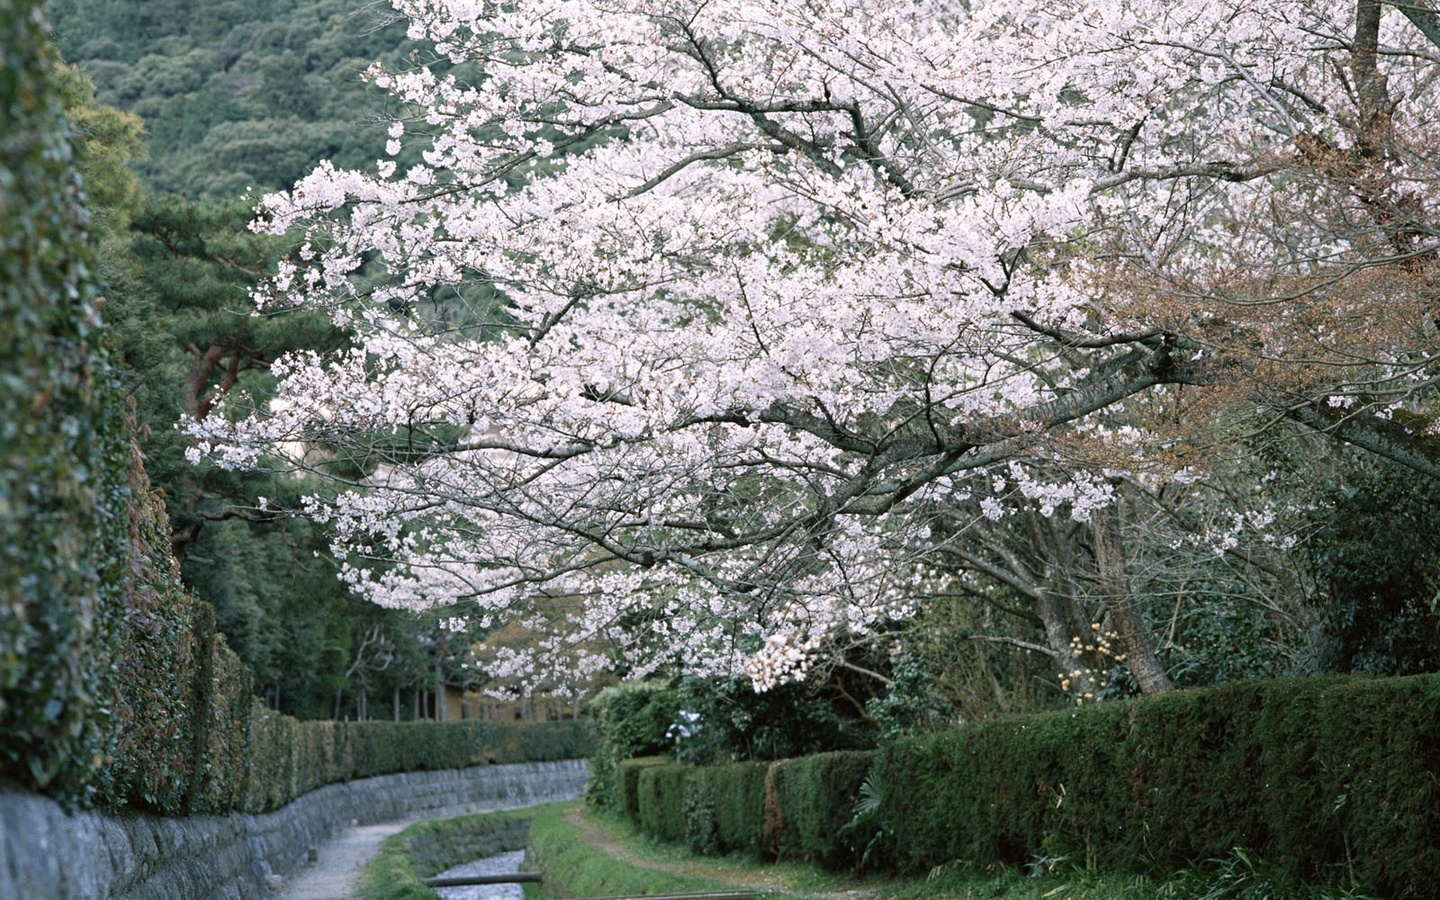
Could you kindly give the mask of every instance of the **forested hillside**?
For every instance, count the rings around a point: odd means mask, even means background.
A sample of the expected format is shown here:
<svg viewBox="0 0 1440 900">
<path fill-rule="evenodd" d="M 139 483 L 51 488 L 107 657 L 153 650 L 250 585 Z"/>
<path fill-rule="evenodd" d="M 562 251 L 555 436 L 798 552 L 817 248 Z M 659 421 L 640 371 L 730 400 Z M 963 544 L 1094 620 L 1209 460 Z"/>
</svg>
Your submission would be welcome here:
<svg viewBox="0 0 1440 900">
<path fill-rule="evenodd" d="M 286 187 L 326 158 L 342 166 L 365 166 L 381 156 L 387 135 L 375 123 L 382 110 L 382 97 L 362 83 L 361 72 L 376 60 L 396 61 L 415 49 L 388 5 L 359 0 L 311 0 L 297 3 L 257 0 L 194 3 L 183 0 L 52 0 L 47 8 L 63 55 L 95 81 L 98 102 L 141 115 L 149 133 L 149 158 L 136 164 L 143 179 L 157 193 L 175 192 L 190 197 L 236 198 L 252 188 L 258 191 Z"/>
</svg>

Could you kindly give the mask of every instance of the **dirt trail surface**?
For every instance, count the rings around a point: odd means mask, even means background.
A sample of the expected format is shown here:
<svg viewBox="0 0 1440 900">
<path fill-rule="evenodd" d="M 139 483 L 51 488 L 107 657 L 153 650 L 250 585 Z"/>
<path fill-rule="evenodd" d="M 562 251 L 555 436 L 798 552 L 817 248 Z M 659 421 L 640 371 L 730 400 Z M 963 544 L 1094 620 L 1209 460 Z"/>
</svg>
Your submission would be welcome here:
<svg viewBox="0 0 1440 900">
<path fill-rule="evenodd" d="M 831 892 L 818 892 L 797 888 L 779 873 L 767 869 L 720 867 L 700 856 L 673 863 L 660 861 L 640 856 L 627 846 L 590 822 L 579 805 L 566 811 L 567 821 L 579 830 L 585 841 L 610 856 L 635 867 L 681 875 L 707 878 L 744 888 L 799 894 L 819 900 L 868 900 L 876 895 L 876 889 L 863 887 Z"/>
</svg>

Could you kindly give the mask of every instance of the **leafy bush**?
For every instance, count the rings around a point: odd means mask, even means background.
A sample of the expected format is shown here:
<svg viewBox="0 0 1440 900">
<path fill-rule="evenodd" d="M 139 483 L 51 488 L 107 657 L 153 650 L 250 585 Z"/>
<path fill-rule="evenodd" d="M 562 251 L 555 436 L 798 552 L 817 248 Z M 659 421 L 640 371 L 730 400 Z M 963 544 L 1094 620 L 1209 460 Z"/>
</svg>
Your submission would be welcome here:
<svg viewBox="0 0 1440 900">
<path fill-rule="evenodd" d="M 878 727 L 880 740 L 892 740 L 901 736 L 937 731 L 956 721 L 956 713 L 952 705 L 945 701 L 937 689 L 931 671 L 919 657 L 907 654 L 893 662 L 893 677 L 885 695 L 866 702 L 866 712 Z"/>
<path fill-rule="evenodd" d="M 655 683 L 630 683 L 606 690 L 590 704 L 590 715 L 595 724 L 597 748 L 591 759 L 591 777 L 586 787 L 586 802 L 599 808 L 618 809 L 621 804 L 618 780 L 618 767 L 623 760 L 668 752 L 674 741 L 668 734 L 679 712 L 679 697 L 673 689 Z"/>
<path fill-rule="evenodd" d="M 55 66 L 38 1 L 20 0 L 0 6 L 0 237 L 0 539 L 0 775 L 70 801 L 84 801 L 111 745 L 107 712 L 115 683 L 114 661 L 122 624 L 118 596 L 125 556 L 125 496 L 129 457 L 124 411 L 98 329 L 99 300 L 86 238 L 87 218 L 61 106 Z"/>
<path fill-rule="evenodd" d="M 802 683 L 783 684 L 757 693 L 743 676 L 719 680 L 691 677 L 683 680 L 678 690 L 678 707 L 693 717 L 687 724 L 693 734 L 677 742 L 677 759 L 687 762 L 708 763 L 753 760 L 773 760 L 843 749 L 867 749 L 874 746 L 873 729 L 855 719 L 842 717 L 830 702 L 814 693 L 811 687 Z"/>
<path fill-rule="evenodd" d="M 1440 606 L 1436 602 L 1440 576 L 1440 483 L 1418 478 L 1398 465 L 1376 463 L 1350 471 L 1347 484 L 1328 489 L 1308 548 L 1312 571 L 1325 587 L 1321 594 L 1322 641 L 1320 664 L 1325 671 L 1404 675 L 1440 671 Z"/>
</svg>

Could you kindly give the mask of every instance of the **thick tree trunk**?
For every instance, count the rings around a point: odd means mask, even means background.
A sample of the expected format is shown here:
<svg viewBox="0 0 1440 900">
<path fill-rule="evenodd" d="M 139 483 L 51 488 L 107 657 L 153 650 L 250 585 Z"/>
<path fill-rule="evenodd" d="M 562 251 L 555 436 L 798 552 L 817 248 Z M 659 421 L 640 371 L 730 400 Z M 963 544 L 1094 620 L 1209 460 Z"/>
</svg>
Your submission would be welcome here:
<svg viewBox="0 0 1440 900">
<path fill-rule="evenodd" d="M 1119 637 L 1128 664 L 1144 695 L 1159 694 L 1174 690 L 1175 686 L 1156 656 L 1147 625 L 1136 607 L 1129 580 L 1117 500 L 1115 504 L 1094 513 L 1092 526 L 1099 587 L 1107 607 L 1111 623 Z"/>
</svg>

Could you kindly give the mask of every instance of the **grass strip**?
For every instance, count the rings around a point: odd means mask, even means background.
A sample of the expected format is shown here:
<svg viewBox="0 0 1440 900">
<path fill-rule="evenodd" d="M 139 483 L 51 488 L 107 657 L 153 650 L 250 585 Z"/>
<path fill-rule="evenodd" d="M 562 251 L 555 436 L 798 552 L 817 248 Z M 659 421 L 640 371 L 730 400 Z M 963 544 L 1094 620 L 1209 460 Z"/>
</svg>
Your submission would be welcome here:
<svg viewBox="0 0 1440 900">
<path fill-rule="evenodd" d="M 743 889 L 755 891 L 758 897 L 774 900 L 795 900 L 797 895 L 769 891 L 711 875 L 680 874 L 657 868 L 643 867 L 617 858 L 592 843 L 566 816 L 567 807 L 559 806 L 536 812 L 532 819 L 526 864 L 544 872 L 540 895 L 549 898 L 584 898 L 655 894 L 675 894 Z M 618 819 L 597 823 L 599 817 L 591 816 L 588 821 L 594 826 L 613 830 L 622 827 Z M 630 845 L 625 850 L 642 855 L 652 847 L 634 847 L 633 833 L 619 837 Z M 704 859 L 703 869 L 713 874 L 719 867 Z M 742 866 L 736 871 L 752 873 L 761 867 L 757 865 Z"/>
</svg>

